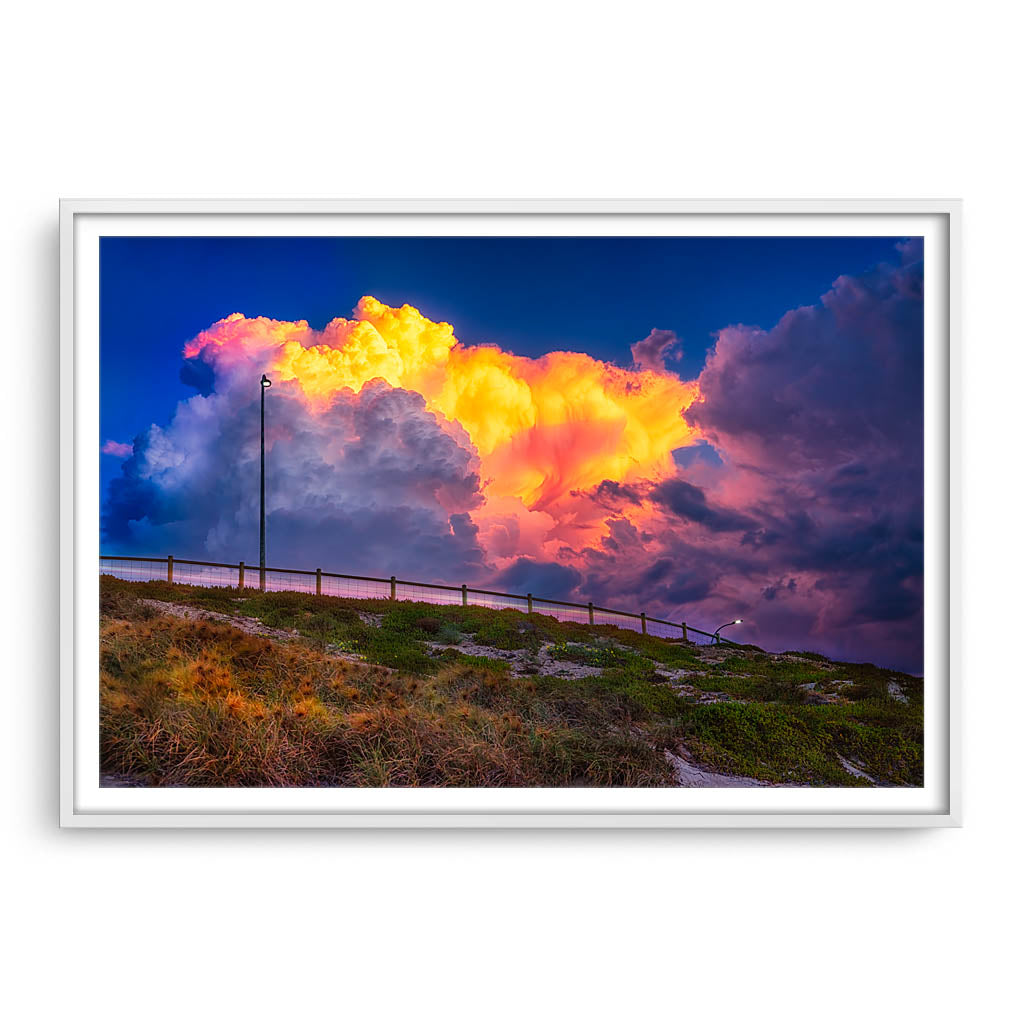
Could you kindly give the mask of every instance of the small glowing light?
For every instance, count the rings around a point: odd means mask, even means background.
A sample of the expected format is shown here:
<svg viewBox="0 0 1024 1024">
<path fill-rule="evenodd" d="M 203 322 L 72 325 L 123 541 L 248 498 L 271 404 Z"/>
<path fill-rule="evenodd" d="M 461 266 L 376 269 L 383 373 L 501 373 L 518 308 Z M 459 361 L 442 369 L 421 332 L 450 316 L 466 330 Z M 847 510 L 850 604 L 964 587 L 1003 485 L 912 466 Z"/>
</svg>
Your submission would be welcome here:
<svg viewBox="0 0 1024 1024">
<path fill-rule="evenodd" d="M 742 623 L 743 620 L 741 619 L 736 619 L 735 621 L 734 619 L 734 624 L 738 624 Z"/>
</svg>

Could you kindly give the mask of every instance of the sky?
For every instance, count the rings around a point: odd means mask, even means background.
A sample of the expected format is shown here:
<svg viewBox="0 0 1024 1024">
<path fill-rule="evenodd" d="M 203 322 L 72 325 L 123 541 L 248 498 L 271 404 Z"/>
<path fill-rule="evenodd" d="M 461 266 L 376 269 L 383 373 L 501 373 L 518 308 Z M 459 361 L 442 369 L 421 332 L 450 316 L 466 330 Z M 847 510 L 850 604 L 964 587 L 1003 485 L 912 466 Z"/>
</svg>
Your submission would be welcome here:
<svg viewBox="0 0 1024 1024">
<path fill-rule="evenodd" d="M 273 377 L 268 445 L 268 562 L 472 585 L 588 601 L 711 626 L 743 616 L 745 639 L 770 649 L 809 649 L 919 672 L 922 660 L 923 402 L 922 266 L 919 240 L 890 238 L 117 238 L 101 240 L 101 470 L 103 551 L 255 562 L 259 375 Z"/>
</svg>

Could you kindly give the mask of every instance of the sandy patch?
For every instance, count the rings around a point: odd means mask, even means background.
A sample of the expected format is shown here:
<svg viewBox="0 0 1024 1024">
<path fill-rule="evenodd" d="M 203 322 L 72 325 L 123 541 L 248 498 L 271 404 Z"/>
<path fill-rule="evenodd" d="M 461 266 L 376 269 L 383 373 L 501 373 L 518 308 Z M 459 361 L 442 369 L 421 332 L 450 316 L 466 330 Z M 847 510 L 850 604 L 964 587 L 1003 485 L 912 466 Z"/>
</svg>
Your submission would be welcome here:
<svg viewBox="0 0 1024 1024">
<path fill-rule="evenodd" d="M 678 786 L 682 788 L 743 788 L 766 787 L 770 784 L 749 777 L 735 776 L 718 773 L 702 768 L 692 760 L 691 754 L 681 746 L 678 754 L 665 750 L 665 756 L 672 767 Z"/>
<path fill-rule="evenodd" d="M 846 703 L 837 693 L 823 692 L 817 688 L 818 684 L 814 682 L 797 683 L 799 689 L 803 690 L 808 696 L 808 703 L 815 704 L 831 704 Z"/>
<path fill-rule="evenodd" d="M 494 660 L 502 661 L 508 664 L 510 675 L 516 678 L 522 678 L 539 675 L 547 675 L 565 678 L 585 678 L 597 675 L 602 671 L 599 667 L 584 665 L 572 661 L 560 660 L 551 656 L 548 652 L 552 645 L 546 644 L 536 653 L 526 650 L 509 651 L 478 643 L 465 638 L 457 646 L 430 642 L 428 644 L 434 654 L 447 650 L 455 650 L 470 656 L 484 657 Z"/>
<path fill-rule="evenodd" d="M 909 703 L 909 699 L 898 682 L 894 679 L 890 679 L 888 683 L 888 695 L 900 703 Z"/>
<path fill-rule="evenodd" d="M 881 783 L 852 762 L 841 755 L 837 755 L 841 765 L 846 772 L 851 775 L 865 780 L 876 786 L 882 785 Z"/>
</svg>

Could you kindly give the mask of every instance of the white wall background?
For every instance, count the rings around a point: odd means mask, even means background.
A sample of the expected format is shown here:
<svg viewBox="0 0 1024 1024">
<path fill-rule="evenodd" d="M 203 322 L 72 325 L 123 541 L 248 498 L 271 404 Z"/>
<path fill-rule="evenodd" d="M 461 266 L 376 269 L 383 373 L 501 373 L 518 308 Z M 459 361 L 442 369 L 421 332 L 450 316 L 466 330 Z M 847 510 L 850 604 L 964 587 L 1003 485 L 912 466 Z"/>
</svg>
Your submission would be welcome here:
<svg viewBox="0 0 1024 1024">
<path fill-rule="evenodd" d="M 116 3 L 16 5 L 4 15 L 2 240 L 4 503 L 3 815 L 7 823 L 1 993 L 15 1020 L 278 1020 L 311 1018 L 481 1020 L 812 1020 L 1007 1019 L 1020 952 L 1020 556 L 1021 218 L 1019 8 L 993 3 L 628 3 L 362 3 Z M 965 198 L 965 564 L 966 828 L 945 832 L 622 834 L 94 834 L 56 830 L 56 586 L 57 198 L 61 196 L 682 197 L 961 197 Z"/>
</svg>

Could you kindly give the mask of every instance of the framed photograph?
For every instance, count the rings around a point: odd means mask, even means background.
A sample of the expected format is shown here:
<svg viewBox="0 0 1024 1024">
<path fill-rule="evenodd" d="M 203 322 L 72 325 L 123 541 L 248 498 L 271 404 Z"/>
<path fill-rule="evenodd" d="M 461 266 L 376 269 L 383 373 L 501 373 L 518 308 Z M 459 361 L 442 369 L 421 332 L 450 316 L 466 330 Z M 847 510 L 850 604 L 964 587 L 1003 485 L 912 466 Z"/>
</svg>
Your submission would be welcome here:
<svg viewBox="0 0 1024 1024">
<path fill-rule="evenodd" d="M 960 205 L 954 201 L 66 201 L 61 203 L 61 825 L 77 827 L 907 827 L 960 824 L 957 519 Z"/>
</svg>

